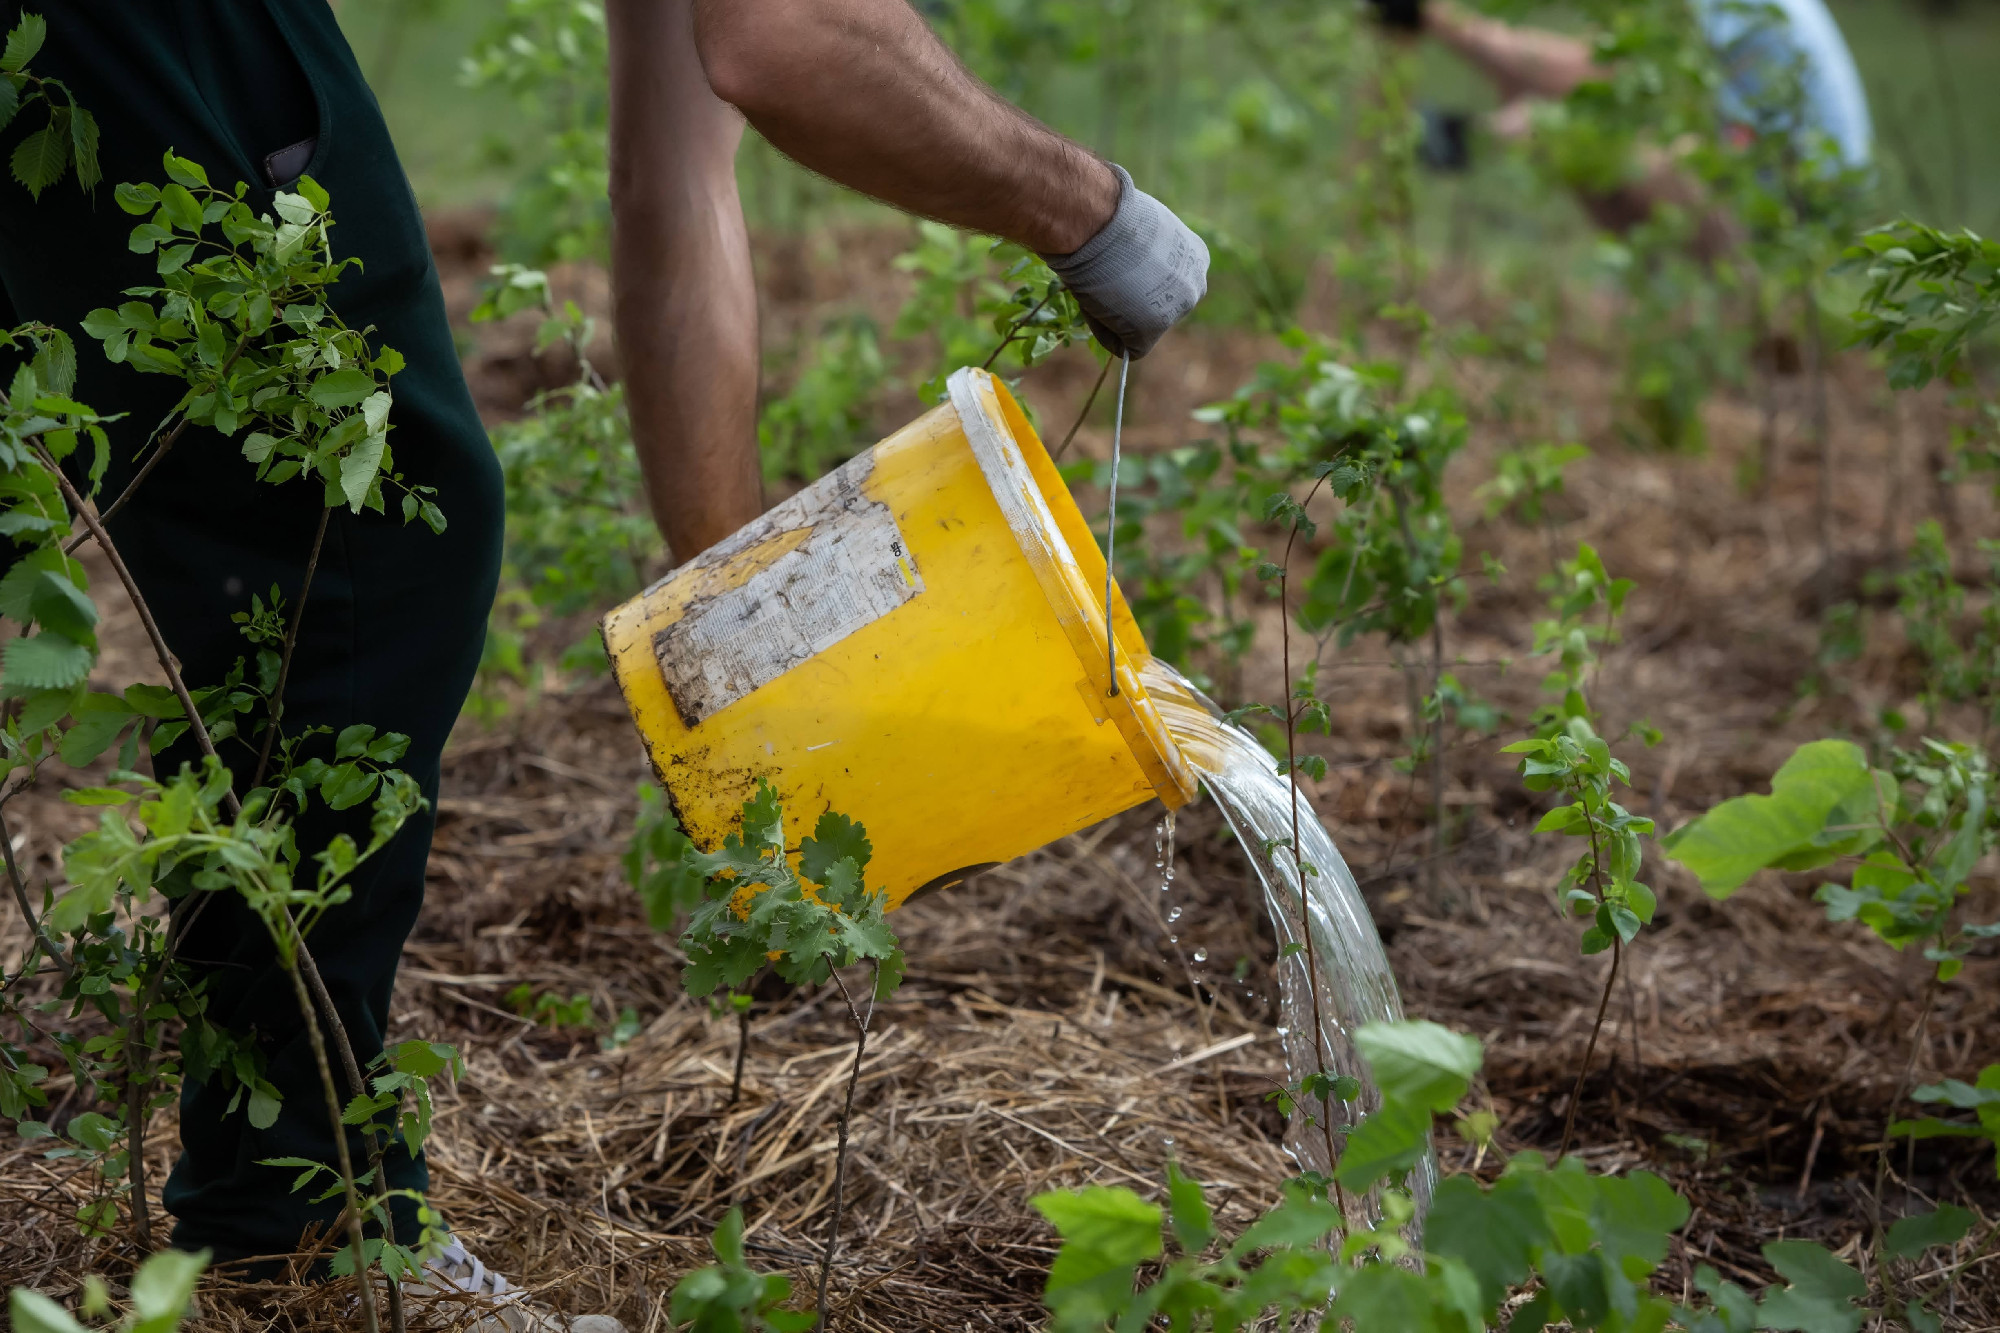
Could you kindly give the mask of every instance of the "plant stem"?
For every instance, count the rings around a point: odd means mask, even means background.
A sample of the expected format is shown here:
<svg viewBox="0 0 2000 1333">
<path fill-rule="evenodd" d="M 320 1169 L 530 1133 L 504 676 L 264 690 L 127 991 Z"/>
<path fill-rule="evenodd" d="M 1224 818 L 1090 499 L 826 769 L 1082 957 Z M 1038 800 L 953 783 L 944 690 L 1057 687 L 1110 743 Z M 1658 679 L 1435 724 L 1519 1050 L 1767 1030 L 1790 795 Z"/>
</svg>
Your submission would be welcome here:
<svg viewBox="0 0 2000 1333">
<path fill-rule="evenodd" d="M 1885 1257 L 1885 1235 L 1882 1201 L 1887 1179 L 1891 1137 L 1886 1127 L 1878 1150 L 1874 1185 L 1872 1227 L 1878 1273 L 1885 1304 L 1893 1299 L 1893 1281 Z M 1924 1043 L 1939 984 L 1935 968 L 1931 968 L 1927 979 L 1921 1002 L 1921 1007 L 1907 1060 L 1892 1100 L 1889 1115 L 1892 1124 L 1896 1116 L 1896 1109 L 1905 1098 L 1914 1082 L 1917 1063 Z M 1905 857 L 1905 865 L 1917 865 L 1918 861 Z"/>
<path fill-rule="evenodd" d="M 373 1286 L 366 1263 L 361 1208 L 351 1158 L 341 1117 L 341 1108 L 325 1043 L 298 960 L 304 955 L 303 943 L 294 926 L 293 945 L 297 952 L 287 971 L 290 975 L 319 1073 L 335 1142 L 338 1162 L 344 1190 L 347 1226 L 361 1302 L 364 1326 L 368 1333 L 379 1333 L 379 1323 Z"/>
<path fill-rule="evenodd" d="M 1430 768 L 1432 819 L 1431 859 L 1425 870 L 1426 888 L 1434 892 L 1444 853 L 1446 834 L 1444 806 L 1444 711 L 1440 695 L 1443 653 L 1442 608 L 1440 604 L 1433 616 L 1431 631 L 1431 676 L 1432 696 L 1437 712 L 1432 722 Z"/>
<path fill-rule="evenodd" d="M 1099 375 L 1076 418 L 1052 457 L 1052 462 L 1060 462 L 1088 415 L 1107 378 L 1111 359 L 1106 359 L 1100 371 Z"/>
<path fill-rule="evenodd" d="M 1821 563 L 1819 581 L 1824 600 L 1830 600 L 1834 584 L 1833 444 L 1826 383 L 1824 338 L 1814 285 L 1809 278 L 1802 287 L 1806 333 L 1807 368 L 1813 428 L 1818 457 L 1818 470 L 1815 499 L 1815 523 Z"/>
<path fill-rule="evenodd" d="M 147 478 L 184 431 L 189 421 L 184 416 L 160 443 L 152 455 L 110 505 L 101 511 L 99 517 L 101 521 L 108 522 L 127 502 L 143 481 Z M 65 554 L 71 554 L 88 539 L 88 533 L 74 537 L 64 549 Z"/>
<path fill-rule="evenodd" d="M 276 684 L 269 701 L 267 727 L 251 785 L 253 789 L 262 785 L 269 763 L 282 714 L 283 700 L 294 652 L 302 624 L 303 616 L 328 527 L 332 508 L 323 506 L 310 552 L 303 581 L 283 645 L 280 667 Z"/>
<path fill-rule="evenodd" d="M 1556 1159 L 1558 1163 L 1566 1156 L 1571 1144 L 1581 1095 L 1600 1032 L 1604 1023 L 1609 1000 L 1622 960 L 1622 938 L 1614 933 L 1612 939 L 1613 963 L 1606 979 L 1590 1038 L 1570 1096 L 1561 1143 Z"/>
<path fill-rule="evenodd" d="M 147 1125 L 152 1071 L 145 1041 L 147 1003 L 135 1003 L 126 1033 L 126 1052 L 128 1164 L 127 1176 L 135 1240 L 142 1252 L 150 1253 L 154 1247 L 144 1163 L 144 1137 Z M 168 966 L 164 956 L 160 961 L 160 968 Z"/>
<path fill-rule="evenodd" d="M 151 456 L 109 506 L 100 511 L 100 521 L 108 523 L 111 518 L 124 507 L 189 426 L 189 418 L 182 416 L 159 444 Z M 245 332 L 218 370 L 218 379 L 224 378 L 247 347 L 250 335 Z M 73 553 L 85 538 L 78 536 L 64 548 L 66 554 Z"/>
<path fill-rule="evenodd" d="M 865 1013 L 857 1009 L 838 969 L 830 969 L 831 976 L 839 990 L 857 1031 L 857 1042 L 838 1125 L 838 1142 L 832 1204 L 832 1216 L 818 1279 L 816 1331 L 828 1328 L 828 1301 L 830 1274 L 840 1232 L 844 1202 L 844 1176 L 854 1093 L 858 1081 L 875 1000 L 875 981 L 879 974 L 879 963 L 871 958 L 871 982 L 868 1007 Z"/>
<path fill-rule="evenodd" d="M 1005 335 L 1001 341 L 981 364 L 981 370 L 989 369 L 994 362 L 1011 343 L 1016 340 L 1020 332 L 1049 301 L 1058 289 L 1052 287 L 1049 293 L 1042 298 L 1031 308 L 1011 323 Z"/>
<path fill-rule="evenodd" d="M 1444 842 L 1442 795 L 1443 780 L 1442 753 L 1443 718 L 1441 706 L 1433 723 L 1431 742 L 1431 857 L 1424 871 L 1425 887 L 1434 890 Z M 1400 486 L 1391 486 L 1391 497 L 1395 507 L 1399 530 L 1411 568 L 1417 568 L 1419 552 L 1409 520 L 1407 498 Z M 1431 698 L 1436 701 L 1442 667 L 1442 590 L 1433 596 Z M 1422 725 L 1420 701 L 1412 698 L 1411 723 L 1413 731 Z"/>
<path fill-rule="evenodd" d="M 209 734 L 146 601 L 116 547 L 97 518 L 86 509 L 84 500 L 61 469 L 38 443 L 35 448 L 36 456 L 53 477 L 72 511 L 105 553 L 141 620 L 154 652 L 185 715 L 190 731 L 204 755 L 221 763 Z M 233 789 L 224 793 L 224 801 L 232 818 L 240 814 L 240 803 Z"/>
<path fill-rule="evenodd" d="M 750 1009 L 748 1005 L 737 1010 L 739 1032 L 732 1081 L 728 1104 L 733 1105 L 739 1100 L 745 1067 L 750 1029 Z"/>
<path fill-rule="evenodd" d="M 4 813 L 0 811 L 0 854 L 4 859 L 12 893 L 37 944 L 66 977 L 73 975 L 73 966 L 61 948 L 47 935 L 28 895 L 14 852 L 11 831 L 4 818 Z M 22 974 L 26 975 L 33 954 L 23 964 Z"/>
<path fill-rule="evenodd" d="M 1760 503 L 1769 498 L 1778 464 L 1778 343 L 1771 329 L 1761 274 L 1756 277 L 1758 289 L 1752 304 L 1754 340 L 1765 352 L 1762 365 L 1758 367 L 1759 429 L 1757 440 L 1757 468 L 1751 497 Z"/>
<path fill-rule="evenodd" d="M 1301 915 L 1313 1031 L 1314 1073 L 1325 1076 L 1319 978 L 1310 897 L 1307 888 L 1308 871 L 1301 854 L 1296 744 L 1296 710 L 1292 698 L 1288 588 L 1289 562 L 1298 534 L 1298 520 L 1294 518 L 1279 568 L 1282 674 L 1284 689 L 1291 843 L 1290 847 L 1298 874 Z M 1325 1140 L 1329 1176 L 1338 1162 L 1331 1122 L 1331 1096 L 1321 1095 L 1321 1123 Z M 1300 508 L 1311 501 L 1325 478 L 1317 480 Z"/>
</svg>

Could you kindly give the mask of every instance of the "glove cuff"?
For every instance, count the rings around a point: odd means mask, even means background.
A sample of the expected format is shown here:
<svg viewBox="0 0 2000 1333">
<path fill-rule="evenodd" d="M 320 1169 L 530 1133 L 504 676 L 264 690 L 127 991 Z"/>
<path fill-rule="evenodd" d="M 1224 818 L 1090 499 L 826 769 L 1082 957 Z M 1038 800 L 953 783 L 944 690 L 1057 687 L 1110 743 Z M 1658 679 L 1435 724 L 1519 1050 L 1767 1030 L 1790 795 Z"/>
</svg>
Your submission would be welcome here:
<svg viewBox="0 0 2000 1333">
<path fill-rule="evenodd" d="M 1128 172 L 1116 163 L 1107 163 L 1119 181 L 1119 197 L 1113 214 L 1100 230 L 1075 251 L 1059 255 L 1045 253 L 1040 256 L 1059 276 L 1068 277 L 1087 268 L 1134 226 L 1139 194 Z"/>
</svg>

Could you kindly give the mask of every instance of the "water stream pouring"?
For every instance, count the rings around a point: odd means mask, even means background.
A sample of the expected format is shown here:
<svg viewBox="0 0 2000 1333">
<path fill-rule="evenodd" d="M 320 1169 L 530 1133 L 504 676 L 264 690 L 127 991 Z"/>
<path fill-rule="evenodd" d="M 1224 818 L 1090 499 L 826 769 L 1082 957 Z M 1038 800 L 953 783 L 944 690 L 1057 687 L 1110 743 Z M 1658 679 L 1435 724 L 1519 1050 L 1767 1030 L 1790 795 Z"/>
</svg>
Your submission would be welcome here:
<svg viewBox="0 0 2000 1333">
<path fill-rule="evenodd" d="M 1297 817 L 1300 859 L 1315 872 L 1302 876 L 1289 850 L 1294 822 L 1291 785 L 1268 750 L 1246 731 L 1223 720 L 1219 709 L 1169 664 L 1149 659 L 1141 674 L 1180 751 L 1216 801 L 1250 864 L 1278 942 L 1279 1026 L 1292 1082 L 1313 1071 L 1358 1078 L 1362 1094 L 1351 1103 L 1331 1102 L 1330 1118 L 1336 1150 L 1353 1124 L 1380 1105 L 1380 1095 L 1367 1078 L 1352 1034 L 1364 1024 L 1401 1020 L 1403 1012 L 1393 972 L 1357 884 L 1326 827 L 1302 792 Z M 1298 1115 L 1288 1127 L 1286 1147 L 1304 1170 L 1331 1171 L 1327 1135 Z M 1435 1162 L 1427 1156 L 1408 1181 L 1420 1228 L 1435 1180 Z M 1349 1199 L 1349 1221 L 1366 1225 L 1378 1219 L 1380 1206 L 1373 1199 Z M 1315 986 L 1318 994 L 1319 1051 L 1314 1052 Z M 1312 950 L 1305 951 L 1307 920 L 1312 930 Z"/>
<path fill-rule="evenodd" d="M 1261 852 L 1272 837 L 1289 838 L 1288 787 L 1255 739 L 1218 721 L 1194 688 L 1151 656 L 1088 525 L 1018 404 L 994 376 L 968 368 L 950 376 L 948 401 L 773 509 L 608 615 L 602 629 L 617 679 L 683 830 L 705 850 L 720 846 L 761 778 L 772 781 L 797 827 L 832 808 L 865 824 L 875 850 L 868 877 L 887 891 L 892 908 L 1156 798 L 1172 812 L 1208 784 L 1249 855 L 1280 942 L 1303 940 L 1301 920 L 1313 921 L 1325 1033 L 1324 1065 L 1313 1060 L 1302 963 L 1281 960 L 1287 1059 L 1295 1079 L 1308 1070 L 1362 1076 L 1349 1033 L 1362 1023 L 1401 1016 L 1393 979 L 1355 885 L 1318 818 L 1302 811 L 1303 854 L 1322 873 L 1301 887 Z M 1293 1135 L 1301 1166 L 1325 1171 L 1327 1150 Z M 1371 1106 L 1366 1089 L 1351 1114 Z"/>
</svg>

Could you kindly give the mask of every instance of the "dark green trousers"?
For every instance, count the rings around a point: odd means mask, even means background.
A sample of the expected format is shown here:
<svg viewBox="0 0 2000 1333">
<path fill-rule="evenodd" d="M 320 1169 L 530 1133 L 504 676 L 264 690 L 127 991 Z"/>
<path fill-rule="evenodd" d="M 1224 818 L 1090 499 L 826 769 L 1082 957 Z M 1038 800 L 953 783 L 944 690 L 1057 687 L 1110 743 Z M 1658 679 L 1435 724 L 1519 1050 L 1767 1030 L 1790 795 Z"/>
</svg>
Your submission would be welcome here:
<svg viewBox="0 0 2000 1333">
<path fill-rule="evenodd" d="M 363 722 L 413 738 L 404 766 L 435 801 L 442 748 L 472 680 L 497 579 L 502 518 L 499 471 L 463 381 L 418 209 L 376 104 L 325 0 L 46 0 L 49 40 L 30 68 L 64 81 L 100 122 L 104 183 L 87 197 L 67 178 L 35 200 L 13 180 L 0 181 L 0 280 L 14 322 L 37 319 L 67 329 L 80 345 L 77 397 L 102 412 L 121 412 L 105 494 L 117 494 L 133 473 L 133 456 L 181 393 L 178 381 L 106 362 L 79 326 L 88 309 L 119 304 L 121 288 L 154 282 L 152 258 L 127 251 L 131 219 L 111 198 L 119 181 L 163 181 L 164 149 L 201 162 L 215 185 L 250 182 L 253 208 L 270 209 L 269 157 L 286 183 L 302 169 L 331 192 L 336 254 L 361 258 L 331 293 L 345 322 L 404 354 L 408 368 L 393 381 L 392 445 L 396 465 L 411 482 L 435 486 L 449 525 L 443 536 L 393 517 L 336 509 L 312 586 L 286 701 L 286 730 Z M 274 1128 L 255 1131 L 218 1082 L 183 1087 L 182 1156 L 163 1192 L 179 1247 L 213 1246 L 223 1259 L 291 1251 L 309 1222 L 330 1223 L 336 1209 L 288 1192 L 293 1172 L 257 1165 L 278 1156 L 333 1160 L 334 1140 L 298 1005 L 260 926 L 235 900 L 219 894 L 190 930 L 183 955 L 204 970 L 212 1018 L 256 1041 L 285 1100 Z M 317 482 L 257 485 L 236 441 L 191 429 L 110 527 L 191 686 L 217 683 L 249 649 L 229 617 L 275 584 L 296 602 L 321 505 Z M 355 876 L 353 900 L 324 918 L 309 942 L 363 1065 L 381 1052 L 399 952 L 421 906 L 432 819 L 420 816 Z M 354 819 L 308 814 L 298 830 L 306 859 L 339 828 L 365 830 L 365 809 Z M 389 1165 L 391 1183 L 422 1188 L 424 1164 L 399 1150 Z M 240 740 L 222 747 L 243 789 L 256 755 Z M 185 741 L 155 759 L 163 775 L 199 756 Z M 0 137 L 2 154 L 43 119 L 32 110 Z M 10 27 L 22 4 L 0 4 Z"/>
</svg>

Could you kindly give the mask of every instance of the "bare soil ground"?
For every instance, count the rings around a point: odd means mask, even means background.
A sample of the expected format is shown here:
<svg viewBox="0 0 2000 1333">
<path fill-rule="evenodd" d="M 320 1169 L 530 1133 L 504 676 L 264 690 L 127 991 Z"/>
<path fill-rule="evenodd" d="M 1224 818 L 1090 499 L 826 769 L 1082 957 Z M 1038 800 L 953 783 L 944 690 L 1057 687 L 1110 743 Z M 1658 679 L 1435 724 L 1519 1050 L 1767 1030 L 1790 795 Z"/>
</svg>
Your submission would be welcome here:
<svg viewBox="0 0 2000 1333">
<path fill-rule="evenodd" d="M 615 1312 L 634 1331 L 667 1329 L 666 1296 L 727 1206 L 744 1207 L 753 1257 L 809 1286 L 829 1208 L 837 1095 L 853 1048 L 836 997 L 772 997 L 759 1004 L 739 1099 L 729 1101 L 738 1027 L 679 994 L 674 942 L 650 931 L 618 865 L 646 765 L 613 688 L 575 681 L 488 727 L 466 722 L 447 762 L 428 900 L 395 997 L 398 1035 L 453 1041 L 468 1053 L 468 1075 L 443 1101 L 431 1158 L 437 1201 L 478 1254 L 568 1312 Z M 905 987 L 879 1011 L 863 1071 L 835 1308 L 845 1329 L 1034 1329 L 1053 1236 L 1026 1202 L 1039 1189 L 1095 1181 L 1155 1189 L 1168 1154 L 1215 1187 L 1231 1224 L 1272 1198 L 1287 1169 L 1267 1092 L 1284 1073 L 1269 1003 L 1270 937 L 1240 854 L 1209 808 L 1183 813 L 1175 890 L 1159 892 L 1155 811 L 1139 810 L 914 905 L 895 918 L 913 964 Z M 1709 452 L 1692 458 L 1634 452 L 1615 431 L 1614 384 L 1600 349 L 1581 336 L 1548 349 L 1557 395 L 1483 361 L 1461 365 L 1476 438 L 1453 481 L 1470 552 L 1491 551 L 1514 572 L 1475 591 L 1449 627 L 1447 652 L 1467 682 L 1521 718 L 1532 708 L 1541 668 L 1526 657 L 1550 546 L 1589 540 L 1640 588 L 1597 688 L 1612 720 L 1646 718 L 1666 733 L 1656 749 L 1629 745 L 1636 805 L 1669 826 L 1756 785 L 1803 739 L 1864 730 L 1877 709 L 1910 701 L 1916 672 L 1878 595 L 1866 652 L 1817 695 L 1800 694 L 1818 644 L 1817 606 L 1863 592 L 1862 571 L 1889 564 L 1917 517 L 1944 510 L 1918 459 L 1943 426 L 1936 402 L 1894 408 L 1860 359 L 1840 362 L 1833 382 L 1835 566 L 1821 576 L 1803 383 L 1783 384 L 1777 415 L 1783 465 L 1761 502 L 1735 481 L 1762 425 L 1758 402 L 1723 394 L 1708 410 Z M 1634 951 L 1580 1101 L 1579 1140 L 1594 1166 L 1662 1171 L 1696 1206 L 1661 1280 L 1677 1296 L 1700 1261 L 1753 1288 L 1774 1279 L 1757 1247 L 1779 1236 L 1819 1238 L 1856 1262 L 1865 1257 L 1878 1143 L 1898 1089 L 2000 1060 L 2000 961 L 1989 946 L 1944 993 L 1917 1043 L 1922 966 L 1819 916 L 1811 878 L 1770 876 L 1717 905 L 1671 864 L 1654 866 L 1660 918 Z M 1564 849 L 1528 835 L 1540 808 L 1489 739 L 1450 750 L 1445 850 L 1432 856 L 1424 790 L 1395 768 L 1410 727 L 1403 680 L 1386 645 L 1361 641 L 1331 660 L 1337 702 L 1327 777 L 1314 791 L 1374 910 L 1412 1012 L 1480 1035 L 1502 1148 L 1555 1147 L 1608 962 L 1576 957 L 1575 930 L 1555 910 Z M 126 1240 L 83 1241 L 66 1222 L 85 1184 L 18 1143 L 0 1150 L 0 1280 L 73 1297 L 85 1271 L 123 1274 L 133 1259 Z M 894 312 L 896 232 L 765 245 L 766 340 L 779 344 L 831 308 Z M 1273 343 L 1198 329 L 1172 340 L 1136 374 L 1131 448 L 1163 449 L 1196 437 L 1190 408 L 1228 393 Z M 1473 493 L 1499 447 L 1562 432 L 1593 445 L 1549 534 L 1483 519 Z M 1895 1159 L 1882 1206 L 1891 1214 L 1948 1198 L 2000 1218 L 1992 1158 L 1947 1141 Z M 335 1292 L 269 1286 L 214 1292 L 199 1327 L 324 1328 L 353 1322 Z M 526 327 L 482 332 L 468 371 L 496 419 L 562 371 L 533 357 Z M 2000 1329 L 2000 1257 L 1963 1248 L 1953 1263 L 1912 1275 L 1961 1330 Z M 504 997 L 522 985 L 641 1016 L 643 1033 L 621 1048 L 517 1018 Z M 85 814 L 40 791 L 19 801 L 20 857 L 37 883 Z M 1046 422 L 1068 423 L 1094 372 L 1081 357 L 1035 371 L 1025 388 Z M 482 266 L 474 225 L 440 225 L 436 242 L 455 308 L 464 310 Z M 1447 322 L 1499 320 L 1500 298 L 1448 273 L 1429 295 Z M 1996 531 L 1986 497 L 1964 490 L 1949 509 L 1961 541 Z M 1281 673 L 1260 647 L 1239 688 L 1274 698 Z M 106 672 L 132 680 L 136 650 L 114 625 Z M 170 1115 L 148 1140 L 157 1182 L 174 1151 Z M 915 397 L 884 406 L 885 428 L 916 413 Z M 568 277 L 599 308 L 601 275 Z M 1105 453 L 1109 439 L 1087 425 L 1079 447 Z M 1314 299 L 1329 326 L 1337 291 Z"/>
</svg>

